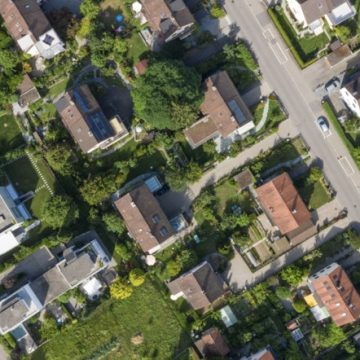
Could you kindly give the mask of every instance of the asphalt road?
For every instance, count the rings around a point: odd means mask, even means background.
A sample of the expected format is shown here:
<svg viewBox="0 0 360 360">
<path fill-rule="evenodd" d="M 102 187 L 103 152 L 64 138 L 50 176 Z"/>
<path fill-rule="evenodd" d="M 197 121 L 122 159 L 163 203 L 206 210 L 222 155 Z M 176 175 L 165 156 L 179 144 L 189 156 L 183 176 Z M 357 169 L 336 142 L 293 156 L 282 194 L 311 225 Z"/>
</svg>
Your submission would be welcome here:
<svg viewBox="0 0 360 360">
<path fill-rule="evenodd" d="M 313 157 L 319 159 L 319 163 L 323 166 L 323 170 L 337 192 L 340 205 L 348 209 L 349 220 L 356 223 L 360 218 L 360 173 L 337 134 L 333 130 L 330 136 L 325 138 L 314 121 L 318 116 L 323 114 L 322 108 L 319 98 L 313 91 L 313 84 L 304 75 L 293 59 L 291 54 L 282 40 L 267 13 L 264 4 L 257 0 L 225 0 L 225 9 L 232 20 L 240 29 L 238 36 L 248 41 L 257 57 L 264 79 L 268 84 L 280 97 L 290 115 L 290 119 L 302 135 L 309 146 Z M 330 78 L 333 73 L 328 68 Z"/>
</svg>

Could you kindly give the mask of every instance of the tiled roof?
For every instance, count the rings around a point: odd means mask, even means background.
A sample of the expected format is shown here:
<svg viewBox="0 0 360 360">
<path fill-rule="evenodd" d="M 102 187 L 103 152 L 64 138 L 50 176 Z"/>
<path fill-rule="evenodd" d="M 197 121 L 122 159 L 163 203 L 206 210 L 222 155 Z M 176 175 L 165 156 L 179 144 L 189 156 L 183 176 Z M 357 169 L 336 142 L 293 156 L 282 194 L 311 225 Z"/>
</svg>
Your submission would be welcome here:
<svg viewBox="0 0 360 360">
<path fill-rule="evenodd" d="M 8 31 L 15 41 L 30 33 L 37 41 L 41 35 L 48 31 L 51 27 L 45 15 L 35 0 L 0 0 L 0 13 L 3 18 Z"/>
<path fill-rule="evenodd" d="M 283 173 L 275 178 L 256 189 L 259 201 L 267 214 L 272 220 L 274 224 L 278 227 L 282 234 L 285 234 L 295 230 L 302 225 L 311 221 L 311 215 L 293 184 L 291 179 L 287 173 Z"/>
<path fill-rule="evenodd" d="M 214 327 L 209 329 L 202 333 L 202 337 L 194 343 L 202 355 L 208 357 L 212 356 L 216 356 L 221 357 L 227 355 L 230 351 L 230 350 L 219 330 Z"/>
<path fill-rule="evenodd" d="M 150 191 L 147 186 L 143 184 L 117 200 L 114 203 L 124 220 L 129 232 L 144 252 L 147 252 L 156 247 L 174 235 L 174 231 L 167 217 L 161 207 L 158 201 Z"/>
<path fill-rule="evenodd" d="M 338 326 L 342 326 L 360 319 L 360 297 L 346 273 L 340 265 L 334 263 L 328 267 L 331 269 L 325 268 L 309 278 L 311 286 L 317 296 L 326 307 L 333 320 Z"/>
</svg>

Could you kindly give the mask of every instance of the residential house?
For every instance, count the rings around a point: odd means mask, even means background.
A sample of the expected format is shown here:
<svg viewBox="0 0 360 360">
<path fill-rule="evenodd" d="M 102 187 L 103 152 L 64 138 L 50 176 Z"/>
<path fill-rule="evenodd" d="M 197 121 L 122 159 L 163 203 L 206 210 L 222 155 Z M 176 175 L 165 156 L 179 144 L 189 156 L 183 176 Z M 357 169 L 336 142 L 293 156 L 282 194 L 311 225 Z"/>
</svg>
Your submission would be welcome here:
<svg viewBox="0 0 360 360">
<path fill-rule="evenodd" d="M 0 334 L 3 335 L 16 329 L 33 316 L 45 308 L 45 306 L 69 290 L 77 287 L 86 281 L 91 277 L 103 270 L 110 264 L 110 258 L 103 248 L 96 233 L 94 231 L 87 233 L 89 241 L 84 245 L 78 248 L 76 245 L 72 245 L 64 250 L 61 258 L 57 259 L 46 247 L 40 249 L 43 254 L 36 257 L 37 261 L 32 266 L 36 265 L 36 270 L 40 274 L 35 278 L 31 278 L 21 287 L 0 300 Z M 44 269 L 40 272 L 39 269 Z"/>
<path fill-rule="evenodd" d="M 213 327 L 203 332 L 201 338 L 194 343 L 196 347 L 202 356 L 206 358 L 215 357 L 225 357 L 230 351 L 230 350 L 224 338 L 218 328 Z"/>
<path fill-rule="evenodd" d="M 29 76 L 30 75 L 25 74 L 23 80 L 20 84 L 17 89 L 18 101 L 13 104 L 13 110 L 14 114 L 21 114 L 28 110 L 28 106 L 34 103 L 41 98 L 39 93 L 37 89 Z"/>
<path fill-rule="evenodd" d="M 99 104 L 93 95 L 88 85 L 83 85 L 68 92 L 55 104 L 64 125 L 83 152 L 90 153 L 97 149 L 104 149 L 112 145 L 123 138 L 128 135 L 128 130 L 118 115 L 108 121 Z"/>
<path fill-rule="evenodd" d="M 255 353 L 250 355 L 250 356 L 241 357 L 241 359 L 239 360 L 275 360 L 274 354 L 273 353 L 270 348 L 271 347 L 267 347 L 263 349 L 262 349 Z"/>
<path fill-rule="evenodd" d="M 141 0 L 132 4 L 132 8 L 135 14 L 142 24 L 148 24 L 150 35 L 148 39 L 142 31 L 142 35 L 152 48 L 175 39 L 183 39 L 190 35 L 194 29 L 194 26 L 196 22 L 193 16 L 185 4 L 183 0 Z"/>
<path fill-rule="evenodd" d="M 354 75 L 351 80 L 344 85 L 340 90 L 340 96 L 343 101 L 355 116 L 360 118 L 360 102 L 359 104 L 360 98 L 360 72 Z"/>
<path fill-rule="evenodd" d="M 343 268 L 338 263 L 332 263 L 308 278 L 308 285 L 317 303 L 320 307 L 324 306 L 337 326 L 343 326 L 358 320 L 360 317 L 360 296 Z"/>
<path fill-rule="evenodd" d="M 208 310 L 210 306 L 225 296 L 227 292 L 227 287 L 225 283 L 217 273 L 216 274 L 211 265 L 206 260 L 189 271 L 167 284 L 171 294 L 170 298 L 175 301 L 182 296 L 194 310 L 200 310 L 204 311 Z"/>
<path fill-rule="evenodd" d="M 28 237 L 22 225 L 23 221 L 30 219 L 31 217 L 24 204 L 19 201 L 18 195 L 12 185 L 8 184 L 7 186 L 0 186 L 0 255 L 3 255 L 17 247 L 22 242 Z"/>
<path fill-rule="evenodd" d="M 298 24 L 308 29 L 316 35 L 320 34 L 324 31 L 323 24 L 323 18 L 327 21 L 328 25 L 332 28 L 355 16 L 356 10 L 349 0 L 287 0 L 287 4 L 290 11 L 296 20 Z"/>
<path fill-rule="evenodd" d="M 56 32 L 51 26 L 47 18 L 38 4 L 37 0 L 0 0 L 0 13 L 4 21 L 6 27 L 9 33 L 22 51 L 32 56 L 38 56 L 46 59 L 50 59 L 64 51 L 64 45 Z"/>
<path fill-rule="evenodd" d="M 214 140 L 217 144 L 217 148 L 219 152 L 224 151 L 234 141 L 243 138 L 252 131 L 255 127 L 252 116 L 226 71 L 220 71 L 206 79 L 204 83 L 205 99 L 200 108 L 203 117 L 184 131 L 185 136 L 190 146 L 194 149 L 210 140 Z"/>
<path fill-rule="evenodd" d="M 144 253 L 153 254 L 164 249 L 176 241 L 180 236 L 181 231 L 187 227 L 187 223 L 181 213 L 170 220 L 163 210 L 159 202 L 152 192 L 152 182 L 142 184 L 114 201 L 114 205 L 124 220 L 128 230 L 129 234 L 135 241 Z"/>
<path fill-rule="evenodd" d="M 311 214 L 307 208 L 288 174 L 284 172 L 256 189 L 257 199 L 273 226 L 278 230 L 281 236 L 285 236 L 289 240 L 291 244 L 296 245 L 316 233 L 316 231 Z"/>
</svg>

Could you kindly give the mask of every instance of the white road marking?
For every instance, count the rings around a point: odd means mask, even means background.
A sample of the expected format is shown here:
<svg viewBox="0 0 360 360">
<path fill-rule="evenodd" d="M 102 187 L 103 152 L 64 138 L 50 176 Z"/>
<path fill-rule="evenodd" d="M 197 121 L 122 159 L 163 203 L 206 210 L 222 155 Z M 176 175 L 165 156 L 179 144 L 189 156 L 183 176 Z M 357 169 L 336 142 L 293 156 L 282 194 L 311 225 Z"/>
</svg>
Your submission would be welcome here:
<svg viewBox="0 0 360 360">
<path fill-rule="evenodd" d="M 350 176 L 355 173 L 355 172 L 350 163 L 347 157 L 341 157 L 339 160 L 339 162 L 344 171 L 347 176 Z"/>
<path fill-rule="evenodd" d="M 268 29 L 263 31 L 263 35 L 267 41 L 269 46 L 273 52 L 277 60 L 281 65 L 285 64 L 288 60 L 286 56 L 279 43 L 277 42 L 270 29 Z"/>
</svg>

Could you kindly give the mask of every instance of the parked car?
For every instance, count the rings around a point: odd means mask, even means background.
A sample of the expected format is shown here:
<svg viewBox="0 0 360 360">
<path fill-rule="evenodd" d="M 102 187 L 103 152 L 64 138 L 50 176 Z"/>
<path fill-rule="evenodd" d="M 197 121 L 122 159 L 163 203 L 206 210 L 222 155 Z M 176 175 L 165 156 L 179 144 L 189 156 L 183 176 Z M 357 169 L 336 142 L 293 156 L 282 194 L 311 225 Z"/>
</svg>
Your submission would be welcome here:
<svg viewBox="0 0 360 360">
<path fill-rule="evenodd" d="M 325 134 L 329 132 L 329 128 L 326 118 L 324 116 L 320 116 L 316 121 L 318 126 L 319 126 L 320 130 Z"/>
<path fill-rule="evenodd" d="M 329 93 L 333 92 L 335 90 L 340 88 L 340 79 L 336 77 L 333 78 L 325 84 L 325 90 Z"/>
</svg>

